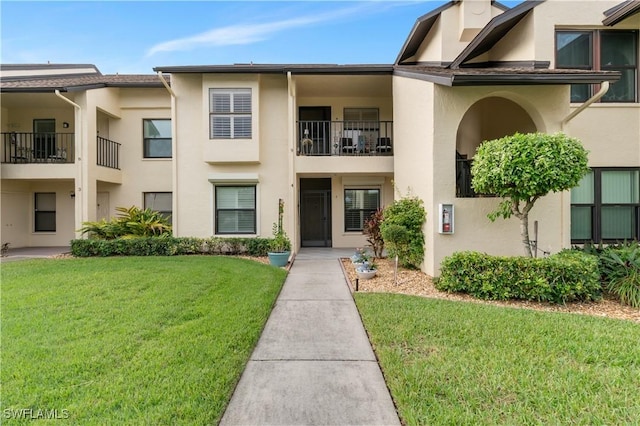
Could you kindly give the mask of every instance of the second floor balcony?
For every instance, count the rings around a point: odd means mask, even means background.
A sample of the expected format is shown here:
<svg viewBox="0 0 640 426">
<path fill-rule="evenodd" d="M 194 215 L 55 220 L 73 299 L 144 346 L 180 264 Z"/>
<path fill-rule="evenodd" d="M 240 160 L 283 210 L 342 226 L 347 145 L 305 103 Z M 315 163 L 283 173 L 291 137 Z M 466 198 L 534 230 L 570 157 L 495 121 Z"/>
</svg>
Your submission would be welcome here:
<svg viewBox="0 0 640 426">
<path fill-rule="evenodd" d="M 298 155 L 321 156 L 372 156 L 381 155 L 388 156 L 393 155 L 393 121 L 298 121 L 298 128 L 297 151 Z"/>
<path fill-rule="evenodd" d="M 74 163 L 74 152 L 75 146 L 73 133 L 36 133 L 14 132 L 1 133 L 2 139 L 2 145 L 1 162 L 18 164 L 23 163 Z"/>
</svg>

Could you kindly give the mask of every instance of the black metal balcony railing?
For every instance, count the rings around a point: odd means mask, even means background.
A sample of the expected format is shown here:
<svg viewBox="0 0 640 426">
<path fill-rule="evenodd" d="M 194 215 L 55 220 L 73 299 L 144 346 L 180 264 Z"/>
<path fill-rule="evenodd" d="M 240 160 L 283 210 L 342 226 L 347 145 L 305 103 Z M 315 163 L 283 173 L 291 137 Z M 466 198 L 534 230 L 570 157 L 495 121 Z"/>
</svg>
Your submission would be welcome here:
<svg viewBox="0 0 640 426">
<path fill-rule="evenodd" d="M 361 155 L 365 156 L 382 155 L 393 155 L 393 121 L 298 121 L 298 155 L 324 156 L 339 155 Z"/>
<path fill-rule="evenodd" d="M 471 171 L 471 167 L 474 160 L 468 159 L 456 158 L 456 197 L 462 198 L 467 197 L 476 197 L 478 196 L 473 189 L 471 182 L 472 178 Z"/>
<path fill-rule="evenodd" d="M 2 140 L 2 146 L 1 163 L 74 163 L 74 133 L 36 133 L 14 132 L 1 132 Z"/>
<path fill-rule="evenodd" d="M 119 170 L 119 153 L 121 144 L 102 137 L 97 137 L 97 165 L 110 168 L 117 169 Z"/>
</svg>

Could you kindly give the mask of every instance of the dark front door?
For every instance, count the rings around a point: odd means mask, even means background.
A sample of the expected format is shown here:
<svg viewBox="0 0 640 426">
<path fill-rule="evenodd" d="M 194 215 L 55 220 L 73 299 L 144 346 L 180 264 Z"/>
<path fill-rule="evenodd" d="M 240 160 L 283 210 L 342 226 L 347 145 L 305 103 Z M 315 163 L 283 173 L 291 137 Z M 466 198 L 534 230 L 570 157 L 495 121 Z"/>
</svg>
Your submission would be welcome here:
<svg viewBox="0 0 640 426">
<path fill-rule="evenodd" d="M 56 136 L 55 132 L 56 130 L 55 119 L 33 119 L 33 125 L 34 137 L 33 146 L 34 158 L 45 161 L 50 157 L 56 157 Z"/>
<path fill-rule="evenodd" d="M 313 145 L 309 147 L 304 146 L 305 154 L 314 155 L 331 155 L 330 135 L 331 107 L 325 106 L 319 107 L 299 107 L 299 140 L 307 138 L 313 140 Z"/>
<path fill-rule="evenodd" d="M 301 221 L 301 245 L 304 247 L 332 247 L 331 232 L 331 200 L 330 179 L 301 179 L 300 213 Z"/>
</svg>

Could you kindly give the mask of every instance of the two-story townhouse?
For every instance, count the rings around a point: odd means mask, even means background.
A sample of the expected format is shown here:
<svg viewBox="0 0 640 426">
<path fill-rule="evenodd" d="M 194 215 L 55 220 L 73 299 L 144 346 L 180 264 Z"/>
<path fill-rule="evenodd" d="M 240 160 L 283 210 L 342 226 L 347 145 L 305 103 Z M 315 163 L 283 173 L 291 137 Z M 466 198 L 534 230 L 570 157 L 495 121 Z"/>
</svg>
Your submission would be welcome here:
<svg viewBox="0 0 640 426">
<path fill-rule="evenodd" d="M 94 194 L 110 192 L 110 206 L 144 203 L 145 192 L 171 192 L 174 233 L 179 236 L 269 235 L 278 214 L 278 199 L 285 200 L 285 227 L 297 249 L 304 246 L 349 247 L 366 245 L 361 226 L 370 212 L 407 193 L 423 199 L 427 212 L 424 271 L 436 276 L 441 258 L 458 250 L 478 250 L 496 254 L 521 254 L 517 219 L 490 223 L 485 215 L 497 206 L 497 199 L 472 192 L 469 169 L 476 148 L 482 141 L 518 132 L 565 132 L 581 139 L 590 152 L 592 171 L 574 191 L 543 197 L 531 212 L 531 221 L 538 221 L 538 248 L 552 253 L 575 243 L 640 237 L 640 105 L 638 101 L 638 72 L 640 13 L 639 1 L 547 1 L 529 0 L 511 9 L 491 0 L 453 0 L 418 18 L 393 65 L 262 65 L 254 64 L 157 67 L 156 87 L 116 88 L 121 100 L 140 105 L 140 114 L 133 120 L 170 119 L 157 141 L 142 131 L 140 122 L 122 134 L 130 148 L 120 182 L 100 180 Z M 166 156 L 170 139 L 170 159 L 159 164 L 156 190 L 140 183 L 144 168 L 155 164 L 140 154 L 148 142 L 156 145 L 160 157 Z M 113 126 L 131 113 L 99 106 L 90 114 L 105 113 Z M 33 216 L 23 220 L 22 230 L 35 224 L 34 189 L 25 189 Z M 79 93 L 114 91 L 115 87 L 99 86 Z M 76 202 L 76 209 L 90 211 L 93 201 Z M 2 131 L 11 133 L 11 120 L 2 120 Z M 74 217 L 92 219 L 97 215 L 80 212 Z M 3 168 L 3 217 L 5 210 L 5 173 Z M 442 227 L 444 213 L 452 222 Z M 147 109 L 163 112 L 149 115 Z M 3 114 L 5 91 L 3 78 Z"/>
<path fill-rule="evenodd" d="M 170 213 L 172 188 L 171 169 L 171 107 L 169 93 L 156 75 L 102 75 L 94 65 L 48 65 L 3 65 L 1 69 L 1 223 L 2 243 L 10 243 L 12 247 L 35 246 L 66 246 L 78 234 L 83 222 L 110 218 L 116 206 L 145 205 Z"/>
</svg>

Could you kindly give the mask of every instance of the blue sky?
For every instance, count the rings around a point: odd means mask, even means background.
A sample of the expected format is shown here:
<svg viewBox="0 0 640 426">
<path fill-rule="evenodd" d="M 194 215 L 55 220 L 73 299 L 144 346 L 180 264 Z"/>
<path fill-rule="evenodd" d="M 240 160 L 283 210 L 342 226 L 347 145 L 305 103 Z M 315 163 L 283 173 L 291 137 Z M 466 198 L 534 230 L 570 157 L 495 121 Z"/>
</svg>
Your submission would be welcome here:
<svg viewBox="0 0 640 426">
<path fill-rule="evenodd" d="M 1 46 L 0 59 L 3 64 L 24 63 L 93 63 L 105 74 L 152 73 L 153 66 L 249 63 L 311 63 L 364 64 L 393 63 L 417 18 L 444 3 L 440 1 L 280 1 L 51 1 L 39 2 L 2 0 L 0 5 L 1 27 Z M 504 1 L 506 5 L 512 7 L 520 1 Z"/>
</svg>

